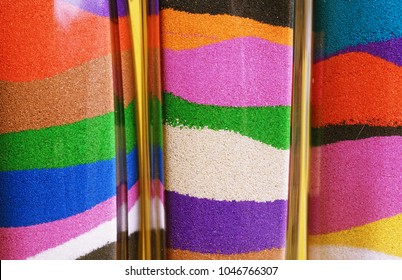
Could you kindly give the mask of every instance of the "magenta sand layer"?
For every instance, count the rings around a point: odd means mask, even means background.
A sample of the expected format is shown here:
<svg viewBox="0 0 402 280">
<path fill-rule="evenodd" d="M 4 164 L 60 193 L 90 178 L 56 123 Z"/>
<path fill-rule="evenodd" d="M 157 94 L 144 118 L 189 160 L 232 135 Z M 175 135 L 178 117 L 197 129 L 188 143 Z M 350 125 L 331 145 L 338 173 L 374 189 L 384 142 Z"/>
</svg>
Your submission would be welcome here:
<svg viewBox="0 0 402 280">
<path fill-rule="evenodd" d="M 163 50 L 164 66 L 164 90 L 170 92 L 189 101 L 200 104 L 226 106 L 285 106 L 290 105 L 292 50 L 290 46 L 286 46 L 269 42 L 263 39 L 251 37 L 244 37 L 221 42 L 196 49 L 176 51 L 167 49 Z"/>
<path fill-rule="evenodd" d="M 312 156 L 310 202 L 310 233 L 317 234 L 333 232 L 362 225 L 395 215 L 402 212 L 402 176 L 402 137 L 398 136 L 390 137 L 375 137 L 367 139 L 352 141 L 345 141 L 319 147 L 312 148 Z"/>
</svg>

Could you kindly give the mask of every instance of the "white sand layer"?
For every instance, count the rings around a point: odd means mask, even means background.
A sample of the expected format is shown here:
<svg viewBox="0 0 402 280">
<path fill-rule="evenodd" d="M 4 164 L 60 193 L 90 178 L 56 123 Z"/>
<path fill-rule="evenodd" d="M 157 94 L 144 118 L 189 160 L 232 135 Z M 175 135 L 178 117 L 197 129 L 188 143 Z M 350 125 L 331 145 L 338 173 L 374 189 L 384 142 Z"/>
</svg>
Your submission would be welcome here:
<svg viewBox="0 0 402 280">
<path fill-rule="evenodd" d="M 63 244 L 40 253 L 30 258 L 30 259 L 55 260 L 61 260 L 76 259 L 89 253 L 108 244 L 116 241 L 117 231 L 116 218 L 111 219 L 113 220 L 108 221 L 89 231 L 77 237 L 70 240 Z M 137 220 L 139 215 L 139 201 L 132 207 L 128 214 L 128 221 Z M 129 230 L 129 234 L 139 230 L 137 228 L 131 227 Z M 132 223 L 135 225 L 138 223 Z"/>
<path fill-rule="evenodd" d="M 287 199 L 288 191 L 288 179 L 289 151 L 277 149 L 237 133 L 223 130 L 217 131 L 205 128 L 200 129 L 181 127 L 173 127 L 165 125 L 164 129 L 165 135 L 165 165 L 166 169 L 165 182 L 165 189 L 200 198 L 205 198 L 223 201 L 253 201 L 262 202 Z"/>
<path fill-rule="evenodd" d="M 362 248 L 358 248 L 342 246 L 328 245 L 314 245 L 308 247 L 308 258 L 314 260 L 402 260 L 402 258 L 395 256 L 390 255 L 380 252 L 378 252 Z"/>
</svg>

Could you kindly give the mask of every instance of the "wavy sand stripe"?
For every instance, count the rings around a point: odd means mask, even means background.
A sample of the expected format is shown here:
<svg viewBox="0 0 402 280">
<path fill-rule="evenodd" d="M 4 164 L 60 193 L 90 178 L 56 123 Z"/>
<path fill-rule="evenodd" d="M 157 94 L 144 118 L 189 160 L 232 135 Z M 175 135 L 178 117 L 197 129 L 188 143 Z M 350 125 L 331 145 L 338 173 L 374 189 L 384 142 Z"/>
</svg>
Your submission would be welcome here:
<svg viewBox="0 0 402 280">
<path fill-rule="evenodd" d="M 160 11 L 159 11 L 160 9 L 159 0 L 155 0 L 157 1 L 149 1 L 148 4 L 148 15 L 155 16 L 153 15 L 158 15 Z"/>
<path fill-rule="evenodd" d="M 161 11 L 161 19 L 162 39 L 163 47 L 167 49 L 176 50 L 190 49 L 199 47 L 223 41 L 241 37 L 257 37 L 278 44 L 290 46 L 293 44 L 293 30 L 288 27 L 277 26 L 261 23 L 251 19 L 227 15 L 193 14 L 188 13 L 171 9 L 165 9 Z"/>
<path fill-rule="evenodd" d="M 311 163 L 310 218 L 310 233 L 315 234 L 333 232 L 368 223 L 398 214 L 402 212 L 402 193 L 401 189 L 402 183 L 402 137 L 394 136 L 390 137 L 378 137 L 354 141 L 346 141 L 321 147 L 312 148 Z"/>
<path fill-rule="evenodd" d="M 152 209 L 152 230 L 157 228 L 161 229 L 165 229 L 165 212 L 164 187 L 162 183 L 159 179 L 155 179 L 151 181 L 151 202 L 150 202 Z M 140 215 L 134 216 L 129 215 L 128 220 L 128 234 L 131 234 L 137 231 L 140 227 Z M 131 209 L 140 197 L 139 190 L 138 188 L 133 192 L 129 191 L 128 196 L 128 209 Z"/>
<path fill-rule="evenodd" d="M 322 40 L 326 42 L 321 47 L 324 55 L 326 56 L 349 46 L 355 46 L 359 44 L 365 44 L 373 42 L 384 41 L 393 38 L 402 37 L 402 21 L 399 19 L 402 14 L 402 6 L 399 0 L 381 1 L 377 0 L 357 1 L 319 1 L 314 1 L 314 10 L 318 11 L 314 17 L 314 28 L 316 32 L 320 32 L 323 36 Z"/>
<path fill-rule="evenodd" d="M 291 104 L 292 64 L 292 51 L 290 47 L 272 43 L 258 38 L 246 37 L 248 38 L 238 38 L 195 49 L 179 51 L 163 50 L 164 63 L 163 68 L 163 80 L 164 90 L 170 92 L 191 102 L 208 105 L 243 107 L 250 106 L 287 106 Z M 243 69 L 253 69 L 253 71 L 247 71 Z"/>
<path fill-rule="evenodd" d="M 245 201 L 239 202 L 215 201 L 207 199 L 200 199 L 168 191 L 166 194 L 167 215 L 166 217 L 169 222 L 167 225 L 167 246 L 171 249 L 178 249 L 187 250 L 195 252 L 215 254 L 238 254 L 265 250 L 284 247 L 285 243 L 286 216 L 287 202 L 283 200 L 262 203 Z"/>
<path fill-rule="evenodd" d="M 152 225 L 152 230 L 159 229 L 165 229 L 166 222 L 165 215 L 165 208 L 162 200 L 158 197 L 154 197 L 151 201 L 152 208 L 154 209 L 152 213 L 152 222 L 151 227 Z"/>
<path fill-rule="evenodd" d="M 160 144 L 156 144 L 158 145 L 152 145 L 150 148 L 151 168 L 151 178 L 154 179 L 160 179 L 163 183 L 164 181 L 164 169 L 163 156 L 163 152 L 162 148 Z M 160 125 L 162 129 L 162 124 L 160 124 Z M 162 120 L 162 117 L 159 119 Z"/>
<path fill-rule="evenodd" d="M 96 15 L 108 17 L 110 16 L 110 12 L 109 5 L 110 0 L 84 0 L 86 1 L 78 0 L 61 0 L 61 1 L 72 5 L 88 12 L 92 13 Z M 128 14 L 128 10 L 127 1 L 125 0 L 117 0 L 118 15 L 121 16 L 125 16 Z M 54 2 L 57 4 L 58 2 L 59 1 Z"/>
<path fill-rule="evenodd" d="M 156 200 L 155 201 L 159 200 L 163 205 L 164 203 L 164 195 L 165 189 L 163 184 L 160 179 L 153 179 L 155 180 L 151 180 L 151 197 L 153 198 L 157 198 Z"/>
<path fill-rule="evenodd" d="M 40 253 L 30 258 L 31 259 L 46 259 L 50 260 L 69 259 L 77 259 L 87 255 L 94 251 L 98 251 L 98 254 L 92 254 L 90 259 L 96 259 L 100 260 L 111 259 L 116 259 L 115 249 L 116 251 L 116 218 L 113 219 L 100 225 L 97 227 L 75 238 L 68 241 L 63 244 Z M 134 207 L 129 212 L 129 217 L 133 217 L 139 215 L 139 203 L 136 203 Z M 101 248 L 105 248 L 102 251 Z"/>
<path fill-rule="evenodd" d="M 194 129 L 165 126 L 166 150 L 169 156 L 165 157 L 166 169 L 166 189 L 185 195 L 191 195 L 192 197 L 212 199 L 222 201 L 255 201 L 260 202 L 280 200 L 287 200 L 287 192 L 288 178 L 289 151 L 276 149 L 259 142 L 235 133 L 222 130 L 218 131 L 207 129 Z"/>
<path fill-rule="evenodd" d="M 401 214 L 364 225 L 359 227 L 355 227 L 349 230 L 345 230 L 338 232 L 327 234 L 312 236 L 309 239 L 312 245 L 337 245 L 351 247 L 363 248 L 399 257 L 402 257 L 402 240 L 400 236 L 402 225 L 402 214 Z"/>
<path fill-rule="evenodd" d="M 285 253 L 285 249 L 279 249 L 263 250 L 258 252 L 254 252 L 239 254 L 211 254 L 194 252 L 186 250 L 174 249 L 168 249 L 167 252 L 168 259 L 173 260 L 273 260 L 284 259 Z"/>
<path fill-rule="evenodd" d="M 149 15 L 150 11 L 148 10 L 147 22 L 148 26 L 147 25 L 148 30 L 153 30 L 153 34 L 152 35 L 150 34 L 148 38 L 148 47 L 150 50 L 149 54 L 151 57 L 160 56 L 161 39 L 160 38 L 160 28 L 161 22 L 159 14 L 157 14 Z M 153 4 L 155 3 L 153 2 L 148 2 L 148 7 Z M 154 53 L 151 52 L 154 51 Z"/>
<path fill-rule="evenodd" d="M 161 0 L 161 9 L 172 8 L 172 9 L 184 11 L 192 13 L 213 14 L 227 14 L 241 17 L 254 19 L 258 21 L 275 25 L 286 26 L 293 26 L 293 5 L 292 1 L 279 1 L 265 0 L 243 1 L 224 0 L 216 1 L 212 0 L 196 1 L 166 0 Z"/>
<path fill-rule="evenodd" d="M 402 136 L 402 126 L 394 127 L 383 127 L 364 125 L 331 125 L 318 128 L 311 128 L 311 142 L 312 146 L 316 146 L 325 145 L 347 140 L 357 140 L 375 137 L 388 136 Z"/>
<path fill-rule="evenodd" d="M 6 171 L 32 169 L 55 168 L 67 167 L 67 166 L 91 163 L 102 160 L 107 160 L 111 159 L 115 156 L 114 119 L 114 113 L 108 113 L 108 114 L 80 121 L 75 123 L 36 130 L 30 130 L 19 132 L 0 135 L 0 145 L 4 151 L 0 159 L 0 172 Z M 135 139 L 135 129 L 131 125 L 126 128 L 127 137 L 132 137 L 127 142 L 127 151 L 131 151 L 136 144 Z M 126 115 L 126 119 L 134 119 L 134 105 L 132 102 L 125 111 Z"/>
<path fill-rule="evenodd" d="M 116 243 L 114 242 L 106 245 L 95 250 L 91 252 L 86 255 L 80 257 L 79 260 L 97 260 L 104 259 L 104 256 L 109 254 L 110 251 Z M 139 260 L 138 249 L 139 232 L 137 230 L 137 232 L 130 234 L 129 235 L 129 240 L 134 241 L 129 243 L 128 251 L 129 255 L 129 260 Z M 160 243 L 163 244 L 165 243 L 164 239 L 165 233 L 166 232 L 162 230 L 159 236 L 160 236 Z M 155 241 L 155 231 L 151 230 L 151 239 Z"/>
<path fill-rule="evenodd" d="M 125 130 L 126 150 L 126 154 L 128 154 L 133 151 L 136 147 L 137 146 L 136 127 L 135 106 L 135 102 L 133 99 L 133 102 L 128 105 L 124 112 L 125 124 Z"/>
<path fill-rule="evenodd" d="M 402 100 L 401 96 L 402 88 L 402 68 L 382 59 L 366 53 L 349 53 L 336 56 L 322 62 L 318 63 L 313 66 L 313 72 L 314 82 L 312 88 L 312 105 L 313 115 L 312 126 L 317 127 L 328 125 L 345 124 L 349 125 L 356 124 L 367 124 L 373 126 L 402 126 Z"/>
<path fill-rule="evenodd" d="M 308 251 L 308 259 L 317 260 L 402 260 L 402 258 L 378 252 L 365 249 L 357 248 L 342 246 L 320 245 L 322 246 L 309 246 Z"/>
<path fill-rule="evenodd" d="M 0 181 L 2 186 L 7 186 L 0 189 L 0 197 L 2 202 L 0 205 L 0 227 L 15 227 L 26 226 L 49 222 L 69 217 L 81 213 L 110 198 L 116 194 L 115 159 L 106 161 L 102 161 L 90 164 L 76 166 L 57 169 L 38 169 L 22 171 L 0 172 Z M 137 164 L 137 152 L 136 149 L 127 157 L 127 164 L 133 166 L 135 171 Z M 138 174 L 134 171 L 135 176 L 128 181 L 136 182 Z"/>
<path fill-rule="evenodd" d="M 24 227 L 0 228 L 0 243 L 2 248 L 1 253 L 1 259 L 25 259 L 43 252 L 51 248 L 58 247 L 62 244 L 70 241 L 78 236 L 90 231 L 100 226 L 103 227 L 109 220 L 109 224 L 114 225 L 110 221 L 115 220 L 116 210 L 116 199 L 114 195 L 113 197 L 82 213 L 63 219 L 48 223 L 44 223 L 36 225 Z M 111 235 L 107 232 L 116 232 L 109 227 L 106 233 L 106 237 Z"/>
<path fill-rule="evenodd" d="M 324 60 L 337 55 L 352 52 L 365 52 L 383 59 L 393 63 L 398 66 L 402 66 L 402 57 L 401 53 L 402 47 L 402 38 L 393 38 L 388 40 L 379 42 L 375 42 L 366 44 L 359 44 L 356 46 L 348 47 L 330 55 L 325 57 L 316 57 L 317 62 Z"/>
<path fill-rule="evenodd" d="M 280 149 L 288 149 L 290 139 L 290 107 L 286 106 L 270 107 L 224 107 L 191 103 L 170 93 L 164 94 L 164 123 L 176 127 L 204 128 L 206 127 L 213 130 L 227 130 L 240 133 L 240 134 Z"/>
<path fill-rule="evenodd" d="M 13 82 L 30 81 L 50 77 L 93 59 L 108 55 L 111 51 L 110 34 L 110 22 L 108 18 L 96 16 L 60 1 L 55 5 L 53 1 L 43 1 L 37 2 L 26 0 L 17 1 L 5 0 L 2 3 L 2 9 L 8 13 L 2 13 L 0 35 L 0 50 L 0 59 L 1 63 L 0 72 L 0 79 Z M 131 37 L 129 28 L 128 17 L 119 19 L 121 40 L 120 44 L 123 51 L 131 49 Z M 27 11 L 36 11 L 33 14 Z M 20 19 L 15 22 L 15 18 Z"/>
<path fill-rule="evenodd" d="M 114 111 L 114 105 L 111 56 L 106 56 L 85 63 L 75 68 L 70 69 L 63 73 L 47 79 L 16 83 L 0 81 L 0 102 L 1 106 L 0 115 L 0 134 L 15 132 L 31 129 L 36 129 L 73 123 L 86 118 L 91 118 L 109 113 Z M 125 78 L 132 73 L 131 52 L 124 52 L 122 58 Z M 124 79 L 125 106 L 127 106 L 133 99 L 133 85 Z"/>
</svg>

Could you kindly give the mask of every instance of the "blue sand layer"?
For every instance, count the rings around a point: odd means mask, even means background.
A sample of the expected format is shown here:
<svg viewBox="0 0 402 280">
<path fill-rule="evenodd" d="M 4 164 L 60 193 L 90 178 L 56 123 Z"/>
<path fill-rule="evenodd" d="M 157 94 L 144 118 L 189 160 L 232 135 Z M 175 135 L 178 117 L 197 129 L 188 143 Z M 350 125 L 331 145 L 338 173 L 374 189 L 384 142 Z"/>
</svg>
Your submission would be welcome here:
<svg viewBox="0 0 402 280">
<path fill-rule="evenodd" d="M 83 212 L 116 195 L 116 168 L 115 159 L 63 168 L 29 170 L 0 172 L 0 227 L 13 227 L 26 226 L 49 222 L 69 217 Z M 137 165 L 137 150 L 136 148 L 127 155 L 128 177 L 128 186 L 132 187 L 138 178 Z"/>
</svg>

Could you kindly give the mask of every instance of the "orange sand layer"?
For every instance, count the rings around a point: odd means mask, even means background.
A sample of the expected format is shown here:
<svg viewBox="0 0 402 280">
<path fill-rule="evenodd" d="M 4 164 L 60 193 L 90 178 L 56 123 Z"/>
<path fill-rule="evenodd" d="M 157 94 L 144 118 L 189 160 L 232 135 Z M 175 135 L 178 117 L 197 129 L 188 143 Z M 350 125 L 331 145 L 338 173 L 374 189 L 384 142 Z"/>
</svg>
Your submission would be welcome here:
<svg viewBox="0 0 402 280">
<path fill-rule="evenodd" d="M 101 57 L 110 53 L 111 38 L 110 33 L 110 20 L 106 17 L 97 16 L 60 1 L 56 4 L 52 1 L 41 1 L 21 0 L 19 1 L 8 1 L 2 2 L 2 11 L 0 19 L 0 80 L 16 82 L 23 81 L 29 81 L 46 78 L 57 74 L 95 58 Z M 131 37 L 129 27 L 128 17 L 119 18 L 122 50 L 127 50 L 131 48 Z"/>
<path fill-rule="evenodd" d="M 285 27 L 275 26 L 258 22 L 254 20 L 250 19 L 227 15 L 191 14 L 186 12 L 176 11 L 172 9 L 166 9 L 161 12 L 162 44 L 164 48 L 175 50 L 179 50 L 195 48 L 219 42 L 225 40 L 241 37 L 258 37 L 274 43 L 291 46 L 293 39 L 293 32 L 291 28 Z"/>
<path fill-rule="evenodd" d="M 167 251 L 168 259 L 179 260 L 269 260 L 284 259 L 285 253 L 285 249 L 277 249 L 265 250 L 258 252 L 254 252 L 239 254 L 224 255 L 222 254 L 208 254 L 193 252 L 187 250 L 173 249 L 168 249 Z"/>
</svg>

